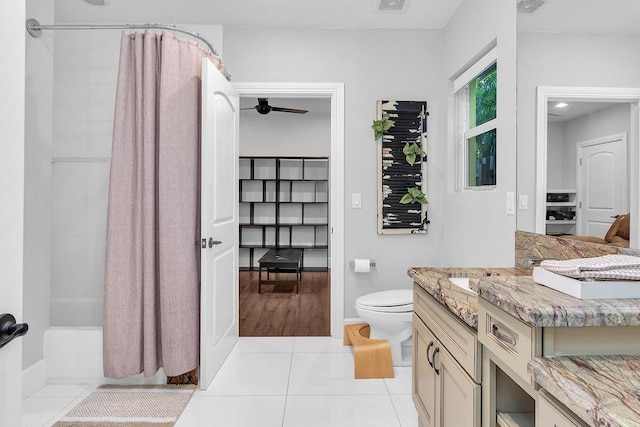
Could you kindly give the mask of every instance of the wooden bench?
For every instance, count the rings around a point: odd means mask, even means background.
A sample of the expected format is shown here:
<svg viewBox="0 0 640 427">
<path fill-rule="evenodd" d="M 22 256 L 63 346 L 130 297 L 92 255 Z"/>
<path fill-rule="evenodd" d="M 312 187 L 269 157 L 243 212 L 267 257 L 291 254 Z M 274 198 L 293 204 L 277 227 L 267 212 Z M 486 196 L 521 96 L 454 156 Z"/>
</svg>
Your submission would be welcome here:
<svg viewBox="0 0 640 427">
<path fill-rule="evenodd" d="M 345 325 L 344 330 L 343 346 L 353 345 L 354 351 L 354 367 L 356 379 L 385 378 L 393 378 L 394 376 L 391 349 L 388 341 L 379 339 L 370 339 L 370 328 L 368 324 L 364 323 Z"/>
</svg>

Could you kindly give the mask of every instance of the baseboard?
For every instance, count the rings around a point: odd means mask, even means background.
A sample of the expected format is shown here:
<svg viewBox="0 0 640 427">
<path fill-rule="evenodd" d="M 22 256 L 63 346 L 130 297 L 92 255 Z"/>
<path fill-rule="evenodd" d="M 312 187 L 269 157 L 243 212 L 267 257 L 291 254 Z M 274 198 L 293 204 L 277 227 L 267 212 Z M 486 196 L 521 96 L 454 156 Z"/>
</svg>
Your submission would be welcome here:
<svg viewBox="0 0 640 427">
<path fill-rule="evenodd" d="M 42 388 L 47 384 L 46 365 L 45 360 L 42 359 L 22 371 L 22 398 L 24 399 L 30 396 Z"/>
<path fill-rule="evenodd" d="M 346 318 L 345 317 L 344 322 L 345 325 L 359 323 L 363 323 L 363 320 L 359 318 Z"/>
</svg>

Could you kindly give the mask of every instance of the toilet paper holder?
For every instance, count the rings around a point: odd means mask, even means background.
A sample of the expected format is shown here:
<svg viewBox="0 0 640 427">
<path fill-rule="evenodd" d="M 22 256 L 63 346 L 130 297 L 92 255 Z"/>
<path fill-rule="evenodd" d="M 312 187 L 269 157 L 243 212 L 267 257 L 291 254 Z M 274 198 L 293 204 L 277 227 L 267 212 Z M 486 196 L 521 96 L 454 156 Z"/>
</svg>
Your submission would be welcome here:
<svg viewBox="0 0 640 427">
<path fill-rule="evenodd" d="M 375 261 L 372 260 L 371 259 L 369 264 L 371 267 L 375 267 L 376 265 Z M 355 260 L 350 260 L 349 263 L 350 267 L 354 267 L 355 265 Z"/>
</svg>

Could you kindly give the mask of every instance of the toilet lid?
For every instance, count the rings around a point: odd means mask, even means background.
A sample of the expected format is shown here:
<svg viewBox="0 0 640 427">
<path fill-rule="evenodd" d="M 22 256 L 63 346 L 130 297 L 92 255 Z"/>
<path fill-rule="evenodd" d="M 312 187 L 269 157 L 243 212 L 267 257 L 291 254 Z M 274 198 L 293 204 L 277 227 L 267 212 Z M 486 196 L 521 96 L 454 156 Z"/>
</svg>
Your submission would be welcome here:
<svg viewBox="0 0 640 427">
<path fill-rule="evenodd" d="M 371 309 L 380 308 L 389 308 L 394 310 L 392 311 L 411 311 L 413 303 L 413 291 L 409 289 L 405 290 L 395 290 L 383 291 L 361 296 L 356 301 L 356 305 L 360 306 L 364 308 L 370 307 Z"/>
</svg>

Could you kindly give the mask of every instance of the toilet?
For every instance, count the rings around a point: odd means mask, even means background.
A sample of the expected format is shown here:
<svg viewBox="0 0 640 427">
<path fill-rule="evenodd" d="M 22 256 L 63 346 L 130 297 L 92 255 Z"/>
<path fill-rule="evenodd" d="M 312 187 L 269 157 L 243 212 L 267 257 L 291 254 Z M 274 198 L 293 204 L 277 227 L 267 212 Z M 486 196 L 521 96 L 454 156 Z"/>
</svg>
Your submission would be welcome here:
<svg viewBox="0 0 640 427">
<path fill-rule="evenodd" d="M 355 301 L 355 308 L 360 318 L 370 326 L 370 338 L 388 340 L 391 348 L 393 366 L 411 366 L 411 356 L 403 359 L 402 352 L 402 345 L 412 337 L 413 291 L 409 289 L 406 290 L 392 290 L 373 293 L 361 296 Z"/>
</svg>

